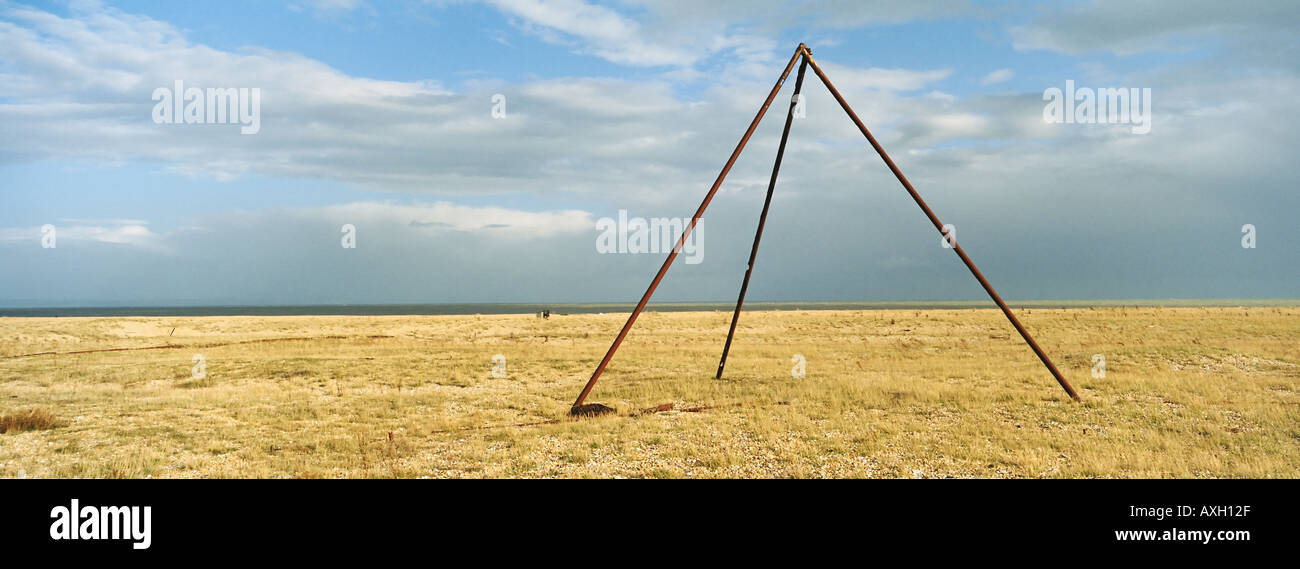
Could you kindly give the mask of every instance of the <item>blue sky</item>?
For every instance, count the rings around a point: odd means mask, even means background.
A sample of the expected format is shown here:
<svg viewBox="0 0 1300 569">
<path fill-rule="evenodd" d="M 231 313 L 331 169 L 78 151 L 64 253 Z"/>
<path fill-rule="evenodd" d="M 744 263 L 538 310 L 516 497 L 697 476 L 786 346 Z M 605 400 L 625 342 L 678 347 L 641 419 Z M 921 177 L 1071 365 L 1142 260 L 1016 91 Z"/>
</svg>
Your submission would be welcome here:
<svg viewBox="0 0 1300 569">
<path fill-rule="evenodd" d="M 797 43 L 806 41 L 823 67 L 1003 295 L 1014 298 L 1296 297 L 1300 242 L 1287 227 L 1299 204 L 1295 160 L 1300 12 L 1293 3 L 1261 3 L 1242 8 L 1211 2 L 900 2 L 676 2 L 300 0 L 205 2 L 0 2 L 0 265 L 0 306 L 103 304 L 186 304 L 635 301 L 663 257 L 597 254 L 595 221 L 626 209 L 634 216 L 689 216 Z M 806 84 L 808 116 L 796 122 L 750 296 L 756 300 L 907 300 L 980 298 L 981 291 L 811 74 Z M 704 219 L 705 262 L 673 269 L 661 300 L 726 300 L 738 287 L 785 109 L 776 103 Z M 1087 87 L 1149 88 L 1153 94 L 1152 132 L 1134 135 L 1128 125 L 1056 125 L 1042 122 L 1043 92 L 1068 80 Z M 177 80 L 196 87 L 259 88 L 261 131 L 244 136 L 232 125 L 155 124 L 151 94 Z M 358 227 L 358 248 L 340 248 L 340 227 Z M 56 226 L 57 248 L 41 248 L 44 224 Z M 1259 232 L 1255 249 L 1240 246 L 1245 223 Z M 506 99 L 506 117 L 492 118 L 492 96 Z"/>
</svg>

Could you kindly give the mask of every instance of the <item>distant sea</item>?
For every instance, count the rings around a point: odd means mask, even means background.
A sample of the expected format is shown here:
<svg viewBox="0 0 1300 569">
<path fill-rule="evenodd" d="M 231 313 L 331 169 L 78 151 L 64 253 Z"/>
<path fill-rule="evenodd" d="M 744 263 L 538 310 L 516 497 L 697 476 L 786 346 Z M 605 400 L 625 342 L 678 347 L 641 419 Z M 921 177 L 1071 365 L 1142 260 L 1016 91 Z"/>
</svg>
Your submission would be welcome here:
<svg viewBox="0 0 1300 569">
<path fill-rule="evenodd" d="M 549 309 L 553 315 L 603 313 L 630 313 L 636 303 L 462 303 L 458 304 L 368 304 L 220 306 L 149 306 L 0 308 L 0 317 L 24 317 L 237 316 L 350 315 L 460 315 L 483 314 L 533 314 Z M 1099 299 L 1095 300 L 1038 300 L 1008 301 L 1009 307 L 1016 308 L 1158 307 L 1229 307 L 1300 306 L 1300 299 Z M 744 310 L 898 310 L 996 308 L 991 300 L 976 301 L 804 302 L 747 302 Z M 649 304 L 646 310 L 666 312 L 689 311 L 733 311 L 735 302 L 667 302 Z"/>
</svg>

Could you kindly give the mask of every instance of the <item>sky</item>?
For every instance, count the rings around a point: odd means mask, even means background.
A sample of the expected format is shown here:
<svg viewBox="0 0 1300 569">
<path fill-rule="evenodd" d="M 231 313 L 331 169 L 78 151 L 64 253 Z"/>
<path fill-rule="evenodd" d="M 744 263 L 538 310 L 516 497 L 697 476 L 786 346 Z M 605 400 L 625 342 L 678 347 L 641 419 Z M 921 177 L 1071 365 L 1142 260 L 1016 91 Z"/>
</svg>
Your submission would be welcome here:
<svg viewBox="0 0 1300 569">
<path fill-rule="evenodd" d="M 490 1 L 236 0 L 217 2 L 0 2 L 0 307 L 517 302 L 635 302 L 663 261 L 664 253 L 601 252 L 602 218 L 690 218 L 799 43 L 807 43 L 815 59 L 993 285 L 1008 299 L 1300 298 L 1300 240 L 1291 226 L 1300 206 L 1297 142 L 1300 137 L 1300 3 L 1186 1 L 992 2 L 917 0 L 903 2 L 494 0 Z M 985 293 L 810 71 L 792 130 L 747 298 L 756 301 L 978 300 Z M 728 301 L 739 290 L 794 82 L 792 74 L 701 221 L 696 263 L 676 262 L 654 298 L 660 301 Z M 1151 104 L 1146 133 L 1137 122 L 1047 121 L 1050 89 L 1078 90 L 1122 89 Z M 237 115 L 188 123 L 160 98 L 179 82 L 206 97 L 216 88 L 257 92 L 256 127 Z"/>
</svg>

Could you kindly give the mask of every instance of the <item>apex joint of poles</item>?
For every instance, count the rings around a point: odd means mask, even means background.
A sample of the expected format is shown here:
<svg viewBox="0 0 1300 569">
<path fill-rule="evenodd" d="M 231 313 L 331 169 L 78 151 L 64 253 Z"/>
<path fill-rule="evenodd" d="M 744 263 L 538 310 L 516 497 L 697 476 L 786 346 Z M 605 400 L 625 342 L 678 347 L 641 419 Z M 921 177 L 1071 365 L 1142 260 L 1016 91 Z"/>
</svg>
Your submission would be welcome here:
<svg viewBox="0 0 1300 569">
<path fill-rule="evenodd" d="M 810 67 L 937 230 L 944 236 L 944 226 L 818 65 L 806 45 L 800 43 L 742 137 L 669 254 L 574 403 L 572 411 L 576 414 L 667 272 L 769 108 L 796 64 L 800 64 L 785 123 L 746 270 L 716 375 L 721 378 L 753 270 L 758 250 L 793 120 L 806 69 Z M 951 247 L 1013 326 L 1071 398 L 1079 402 L 1080 397 L 975 265 L 959 244 L 950 241 Z"/>
</svg>

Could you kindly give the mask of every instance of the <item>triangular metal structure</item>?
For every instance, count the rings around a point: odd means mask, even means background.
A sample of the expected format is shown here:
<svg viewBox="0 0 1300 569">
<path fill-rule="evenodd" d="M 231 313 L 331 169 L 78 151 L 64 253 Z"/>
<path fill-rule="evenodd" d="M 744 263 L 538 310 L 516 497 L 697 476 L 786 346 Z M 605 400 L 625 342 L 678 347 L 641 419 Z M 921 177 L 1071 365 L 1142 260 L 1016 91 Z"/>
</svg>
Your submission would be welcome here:
<svg viewBox="0 0 1300 569">
<path fill-rule="evenodd" d="M 764 102 L 675 245 L 573 405 L 571 413 L 584 414 L 583 403 L 651 297 L 680 251 L 791 72 L 796 62 L 800 63 L 795 86 L 750 255 L 749 261 L 717 371 L 716 377 L 721 378 L 751 276 L 763 230 L 807 67 L 811 68 L 935 227 L 949 242 L 952 248 L 1014 327 L 1072 399 L 1079 401 L 1080 397 L 958 244 L 944 230 L 944 226 L 838 91 L 812 57 L 811 51 L 802 42 L 797 48 Z"/>
</svg>

